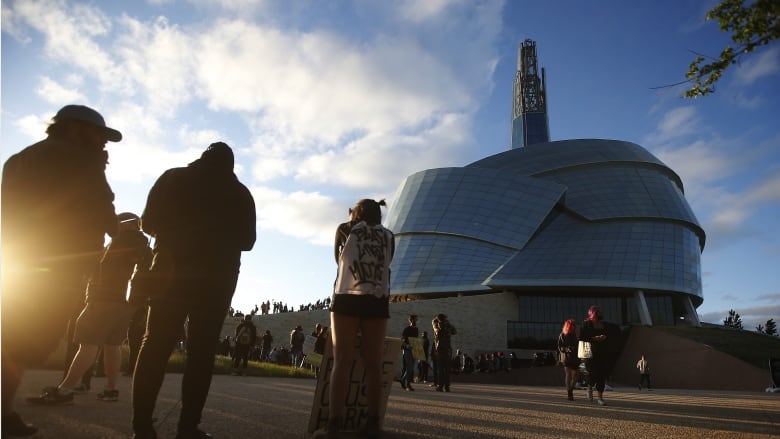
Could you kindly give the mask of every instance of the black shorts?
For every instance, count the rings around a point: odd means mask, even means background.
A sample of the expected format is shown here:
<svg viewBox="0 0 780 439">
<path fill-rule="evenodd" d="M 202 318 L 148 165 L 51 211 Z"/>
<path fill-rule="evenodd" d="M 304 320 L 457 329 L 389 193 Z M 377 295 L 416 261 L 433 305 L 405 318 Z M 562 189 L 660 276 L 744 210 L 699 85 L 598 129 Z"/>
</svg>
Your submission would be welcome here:
<svg viewBox="0 0 780 439">
<path fill-rule="evenodd" d="M 346 315 L 366 319 L 389 319 L 389 297 L 378 298 L 372 295 L 333 294 L 330 311 L 337 314 Z"/>
</svg>

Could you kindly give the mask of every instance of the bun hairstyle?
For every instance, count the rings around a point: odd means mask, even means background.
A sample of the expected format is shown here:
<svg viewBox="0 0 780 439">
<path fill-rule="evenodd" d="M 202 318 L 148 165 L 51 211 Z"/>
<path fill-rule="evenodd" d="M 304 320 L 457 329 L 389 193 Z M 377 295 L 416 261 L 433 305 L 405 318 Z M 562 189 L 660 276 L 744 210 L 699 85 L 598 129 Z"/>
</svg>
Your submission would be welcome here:
<svg viewBox="0 0 780 439">
<path fill-rule="evenodd" d="M 381 223 L 381 206 L 386 206 L 386 203 L 384 199 L 378 201 L 371 199 L 360 199 L 350 211 L 350 213 L 356 221 L 364 221 L 370 225 L 375 225 Z"/>
</svg>

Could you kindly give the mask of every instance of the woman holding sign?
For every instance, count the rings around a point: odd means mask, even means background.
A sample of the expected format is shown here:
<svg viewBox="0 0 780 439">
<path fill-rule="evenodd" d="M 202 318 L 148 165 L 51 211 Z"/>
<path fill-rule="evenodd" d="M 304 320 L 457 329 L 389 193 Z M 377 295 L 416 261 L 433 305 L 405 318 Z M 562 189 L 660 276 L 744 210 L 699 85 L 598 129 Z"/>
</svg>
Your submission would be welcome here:
<svg viewBox="0 0 780 439">
<path fill-rule="evenodd" d="M 329 387 L 329 413 L 327 426 L 314 432 L 313 438 L 336 439 L 342 426 L 350 367 L 357 338 L 360 332 L 360 354 L 366 374 L 366 391 L 368 415 L 364 433 L 370 438 L 378 438 L 380 433 L 379 415 L 382 393 L 381 370 L 387 322 L 389 315 L 389 268 L 395 248 L 393 233 L 381 225 L 381 206 L 385 206 L 384 200 L 361 199 L 349 210 L 350 220 L 337 227 L 334 251 L 338 268 L 331 308 L 331 337 L 334 360 Z"/>
</svg>

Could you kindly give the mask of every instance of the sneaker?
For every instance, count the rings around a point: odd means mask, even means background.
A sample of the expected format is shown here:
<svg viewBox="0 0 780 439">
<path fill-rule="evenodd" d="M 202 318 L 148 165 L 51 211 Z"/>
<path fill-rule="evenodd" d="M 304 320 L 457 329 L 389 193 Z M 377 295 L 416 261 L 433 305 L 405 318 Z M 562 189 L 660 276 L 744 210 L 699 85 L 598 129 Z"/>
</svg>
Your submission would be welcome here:
<svg viewBox="0 0 780 439">
<path fill-rule="evenodd" d="M 68 393 L 61 393 L 57 387 L 45 387 L 40 396 L 26 398 L 26 401 L 31 404 L 40 405 L 65 405 L 73 403 L 74 395 L 72 392 Z"/>
<path fill-rule="evenodd" d="M 104 389 L 101 393 L 97 394 L 97 399 L 106 402 L 110 402 L 117 401 L 118 399 L 118 394 L 119 394 L 118 390 L 114 390 Z"/>
<path fill-rule="evenodd" d="M 25 423 L 21 418 L 18 413 L 12 412 L 2 416 L 2 428 L 3 438 L 7 435 L 21 437 L 34 435 L 39 429 L 31 424 Z"/>
<path fill-rule="evenodd" d="M 599 406 L 606 406 L 606 404 L 604 400 L 602 399 L 598 399 L 597 402 Z"/>
</svg>

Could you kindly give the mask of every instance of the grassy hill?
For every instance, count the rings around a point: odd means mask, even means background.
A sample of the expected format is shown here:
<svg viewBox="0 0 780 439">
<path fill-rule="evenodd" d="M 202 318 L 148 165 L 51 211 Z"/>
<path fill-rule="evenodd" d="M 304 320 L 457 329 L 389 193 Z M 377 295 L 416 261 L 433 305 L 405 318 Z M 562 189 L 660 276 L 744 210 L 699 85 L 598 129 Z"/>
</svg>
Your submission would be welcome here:
<svg viewBox="0 0 780 439">
<path fill-rule="evenodd" d="M 714 326 L 700 327 L 668 326 L 654 326 L 656 329 L 703 344 L 707 345 L 717 350 L 733 356 L 762 369 L 769 371 L 768 358 L 780 358 L 780 337 L 761 334 L 753 331 L 729 329 Z"/>
</svg>

